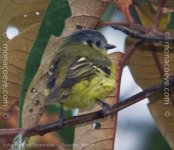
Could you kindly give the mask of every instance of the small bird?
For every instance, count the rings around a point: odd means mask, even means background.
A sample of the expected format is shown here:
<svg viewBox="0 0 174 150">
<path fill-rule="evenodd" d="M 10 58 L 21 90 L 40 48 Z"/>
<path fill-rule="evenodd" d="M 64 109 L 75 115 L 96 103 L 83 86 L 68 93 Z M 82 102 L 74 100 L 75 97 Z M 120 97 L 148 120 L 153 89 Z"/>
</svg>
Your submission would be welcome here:
<svg viewBox="0 0 174 150">
<path fill-rule="evenodd" d="M 63 42 L 50 64 L 46 77 L 47 90 L 49 91 L 46 98 L 46 104 L 53 104 L 58 103 L 62 105 L 67 108 L 86 108 L 95 104 L 95 102 L 99 101 L 106 97 L 113 89 L 115 86 L 115 67 L 110 60 L 107 55 L 107 50 L 115 48 L 115 46 L 108 43 L 105 37 L 101 33 L 94 30 L 88 29 L 83 29 L 76 32 L 66 38 Z"/>
</svg>

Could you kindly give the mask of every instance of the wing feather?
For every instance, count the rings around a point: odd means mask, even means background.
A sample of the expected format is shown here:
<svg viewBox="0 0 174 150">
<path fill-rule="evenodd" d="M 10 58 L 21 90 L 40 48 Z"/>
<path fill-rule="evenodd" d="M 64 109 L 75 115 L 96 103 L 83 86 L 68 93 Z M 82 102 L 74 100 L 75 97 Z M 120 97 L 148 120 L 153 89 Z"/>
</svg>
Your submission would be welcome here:
<svg viewBox="0 0 174 150">
<path fill-rule="evenodd" d="M 48 95 L 46 99 L 46 103 L 53 103 L 56 101 L 64 101 L 69 94 L 71 90 L 74 85 L 82 80 L 87 80 L 93 78 L 96 74 L 96 70 L 97 70 L 95 66 L 86 59 L 78 58 L 72 63 L 70 65 L 67 70 L 65 79 L 64 80 L 60 86 L 56 86 L 56 75 L 53 74 L 58 72 L 54 69 L 51 69 L 55 71 L 51 73 L 49 77 L 48 76 L 49 81 L 47 85 L 47 87 L 52 87 L 51 90 L 50 94 Z M 54 77 L 54 79 L 50 79 L 50 76 Z M 48 86 L 50 84 L 53 86 Z M 57 67 L 56 65 L 53 67 Z M 53 85 L 54 83 L 54 87 Z"/>
</svg>

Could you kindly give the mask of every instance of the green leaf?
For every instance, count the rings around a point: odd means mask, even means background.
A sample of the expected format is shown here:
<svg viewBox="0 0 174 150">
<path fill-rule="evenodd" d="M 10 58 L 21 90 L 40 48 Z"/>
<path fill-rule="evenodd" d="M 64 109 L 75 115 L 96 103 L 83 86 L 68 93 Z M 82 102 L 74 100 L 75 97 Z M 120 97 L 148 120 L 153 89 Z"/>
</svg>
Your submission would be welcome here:
<svg viewBox="0 0 174 150">
<path fill-rule="evenodd" d="M 160 130 L 154 130 L 151 134 L 151 135 L 152 136 L 148 137 L 148 141 L 149 145 L 147 143 L 147 149 L 152 150 L 157 150 L 155 149 L 162 150 L 171 150 L 168 144 L 165 139 L 161 134 L 159 131 Z"/>
<path fill-rule="evenodd" d="M 111 3 L 108 7 L 107 10 L 106 12 L 105 10 L 105 12 L 101 19 L 104 21 L 111 21 L 114 13 L 116 10 L 115 5 Z"/>
<path fill-rule="evenodd" d="M 166 28 L 170 29 L 174 29 L 174 13 L 173 11 L 170 15 L 170 20 L 168 24 L 168 27 Z"/>
</svg>

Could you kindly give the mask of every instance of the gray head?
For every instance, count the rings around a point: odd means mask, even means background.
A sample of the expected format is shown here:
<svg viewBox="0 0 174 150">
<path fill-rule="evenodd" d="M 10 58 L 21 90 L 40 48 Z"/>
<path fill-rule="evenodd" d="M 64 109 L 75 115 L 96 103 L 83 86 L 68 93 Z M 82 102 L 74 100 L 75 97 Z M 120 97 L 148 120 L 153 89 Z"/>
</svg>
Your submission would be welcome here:
<svg viewBox="0 0 174 150">
<path fill-rule="evenodd" d="M 102 33 L 101 35 L 101 33 L 94 30 L 88 29 L 84 29 L 79 31 L 78 31 L 69 36 L 68 41 L 70 40 L 72 43 L 72 41 L 75 42 L 79 42 L 85 45 L 93 46 L 94 45 L 99 48 L 111 49 L 115 48 L 115 46 L 110 44 L 109 45 L 106 39 Z"/>
</svg>

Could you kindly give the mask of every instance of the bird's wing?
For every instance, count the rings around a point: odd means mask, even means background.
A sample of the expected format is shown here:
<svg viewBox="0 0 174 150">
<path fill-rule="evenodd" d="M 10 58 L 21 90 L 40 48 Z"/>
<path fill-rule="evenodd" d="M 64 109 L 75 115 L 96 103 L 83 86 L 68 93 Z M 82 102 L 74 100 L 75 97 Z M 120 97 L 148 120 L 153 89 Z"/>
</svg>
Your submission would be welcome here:
<svg viewBox="0 0 174 150">
<path fill-rule="evenodd" d="M 68 96 L 71 89 L 74 85 L 82 80 L 90 79 L 94 77 L 99 70 L 97 66 L 93 65 L 88 59 L 84 57 L 80 57 L 70 64 L 66 72 L 66 74 L 64 80 L 61 84 L 62 85 L 57 86 L 56 83 L 56 75 L 53 75 L 58 72 L 53 68 L 57 65 L 51 67 L 54 72 L 53 71 L 50 75 L 50 77 L 48 77 L 49 81 L 47 84 L 48 87 L 48 84 L 51 88 L 51 91 L 49 95 L 48 95 L 46 99 L 46 103 L 53 103 L 60 100 L 61 101 L 65 100 L 67 96 Z M 54 78 L 50 79 L 52 75 L 52 77 Z"/>
<path fill-rule="evenodd" d="M 80 58 L 71 64 L 67 72 L 66 80 L 62 83 L 61 87 L 63 88 L 67 88 L 72 86 L 76 83 L 83 79 L 85 79 L 90 78 L 93 74 L 94 76 L 94 71 L 95 69 L 92 64 L 87 61 L 84 57 L 82 57 Z"/>
</svg>

